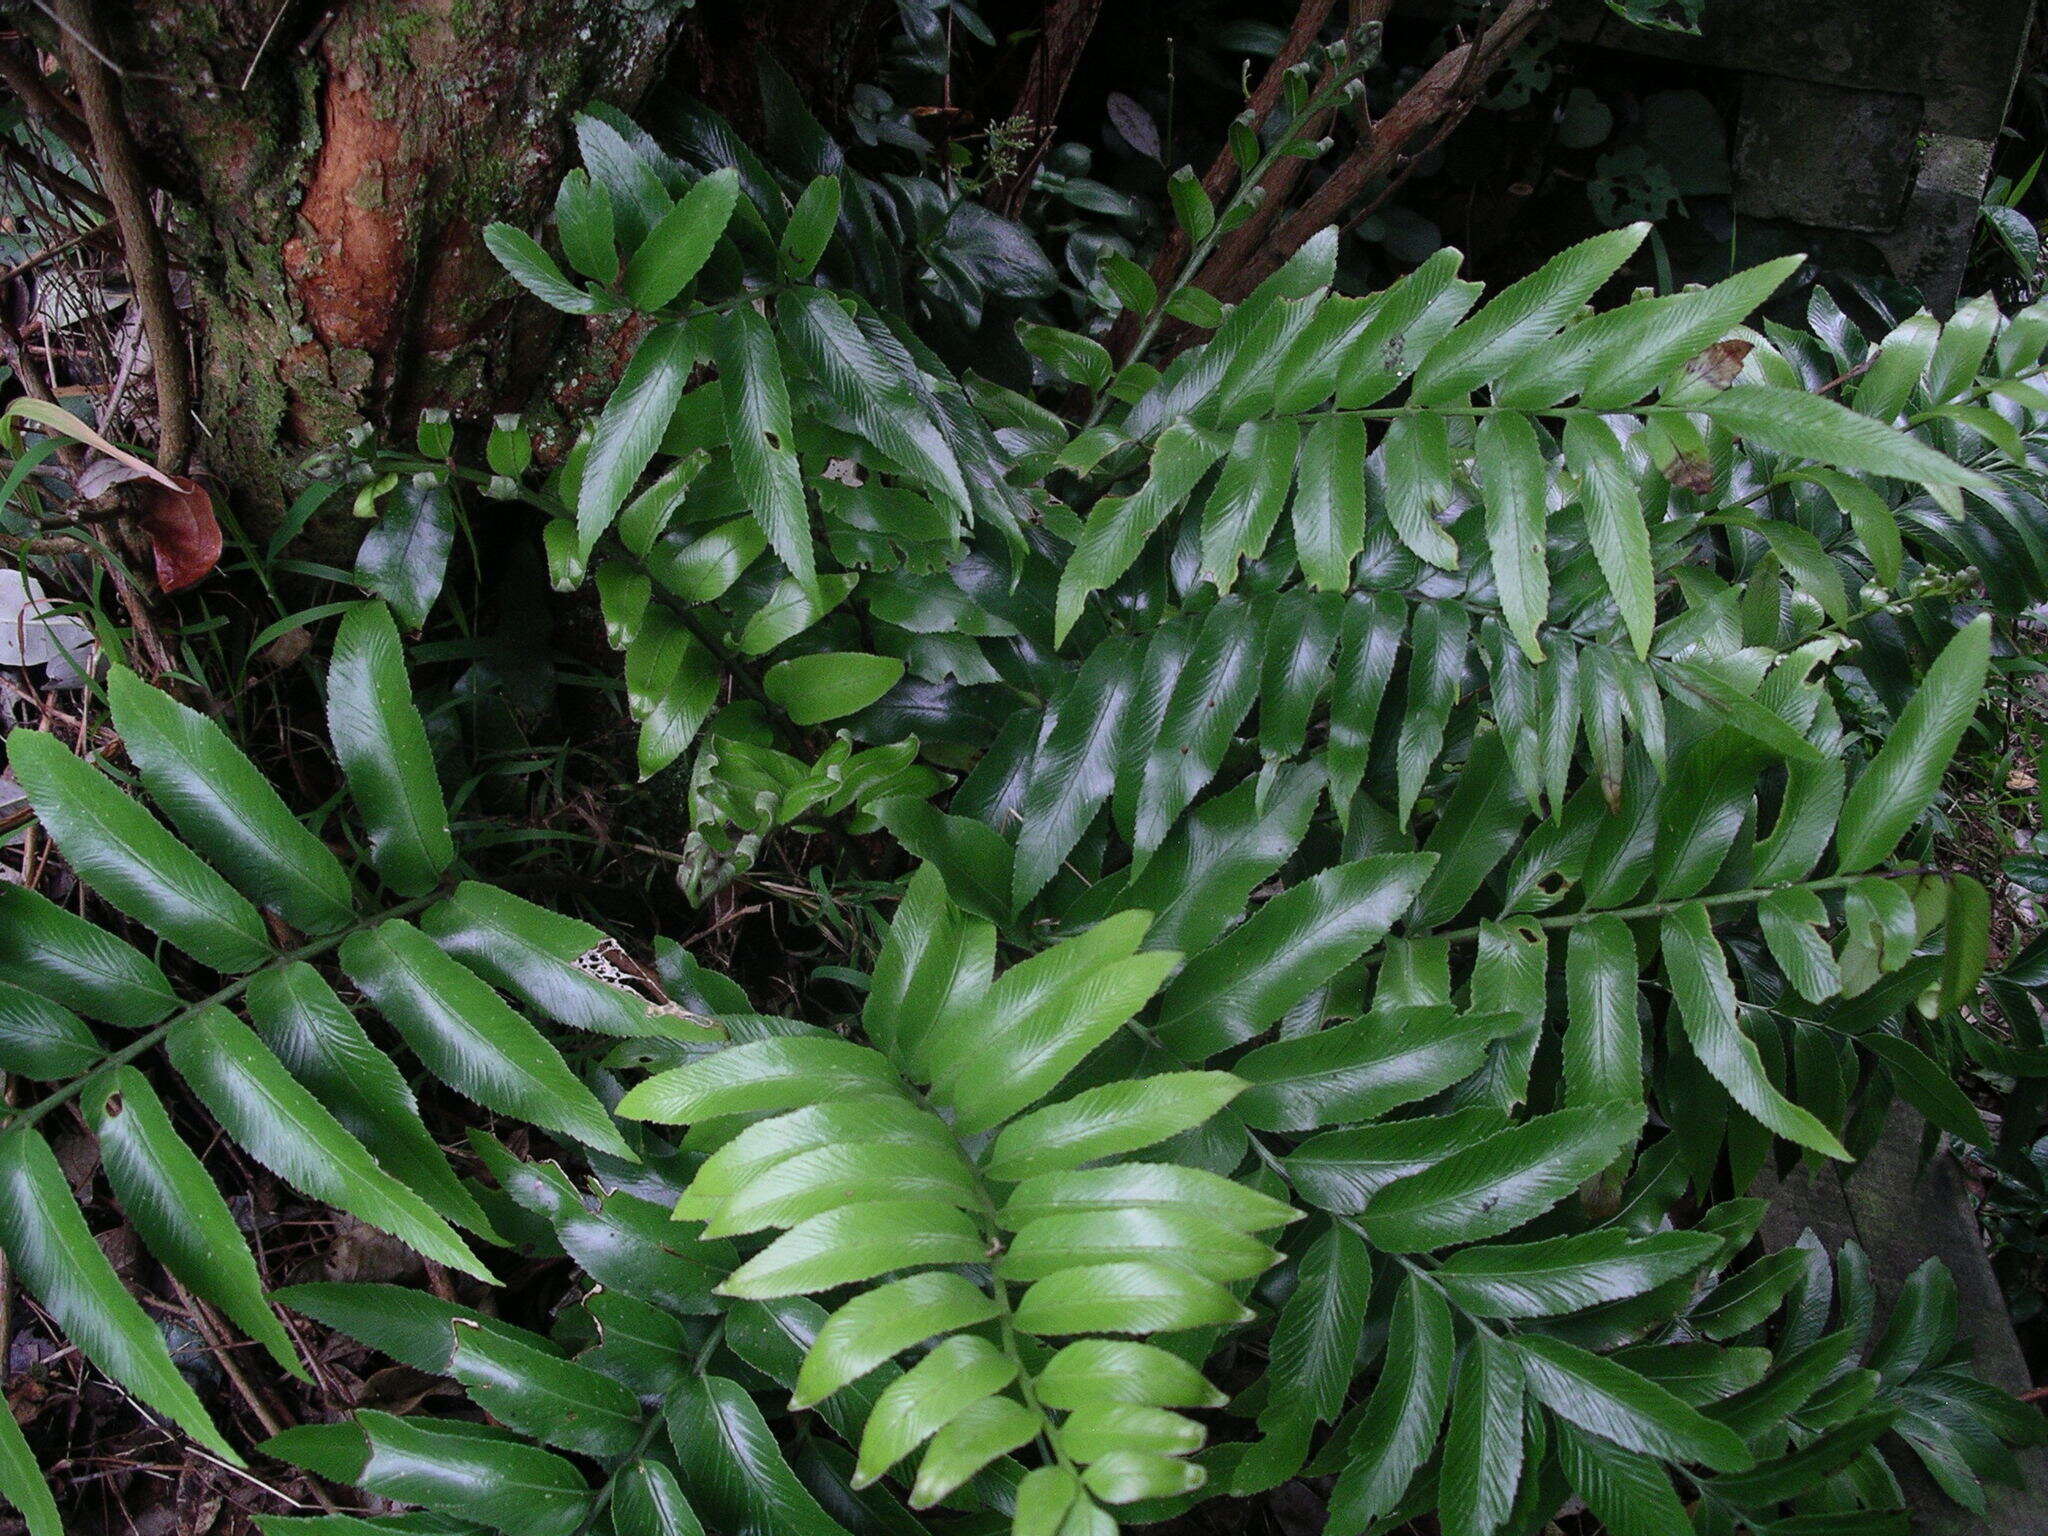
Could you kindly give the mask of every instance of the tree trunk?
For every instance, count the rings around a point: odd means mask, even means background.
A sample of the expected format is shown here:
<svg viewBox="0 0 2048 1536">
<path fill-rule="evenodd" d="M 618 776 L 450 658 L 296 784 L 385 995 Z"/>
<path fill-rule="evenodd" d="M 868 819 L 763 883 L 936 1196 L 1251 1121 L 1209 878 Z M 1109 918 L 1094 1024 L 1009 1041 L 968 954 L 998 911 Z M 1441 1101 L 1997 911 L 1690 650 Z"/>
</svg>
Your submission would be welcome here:
<svg viewBox="0 0 2048 1536">
<path fill-rule="evenodd" d="M 515 296 L 480 240 L 489 221 L 536 223 L 571 153 L 571 117 L 599 98 L 629 110 L 659 71 L 683 0 L 358 0 L 331 6 L 287 0 L 144 0 L 102 10 L 123 75 L 125 109 L 155 177 L 177 198 L 173 246 L 190 277 L 189 317 L 198 334 L 200 459 L 230 490 L 254 532 L 272 529 L 302 483 L 305 458 L 361 426 L 407 435 L 420 407 L 438 404 L 472 421 L 523 404 L 553 349 L 554 322 Z"/>
</svg>

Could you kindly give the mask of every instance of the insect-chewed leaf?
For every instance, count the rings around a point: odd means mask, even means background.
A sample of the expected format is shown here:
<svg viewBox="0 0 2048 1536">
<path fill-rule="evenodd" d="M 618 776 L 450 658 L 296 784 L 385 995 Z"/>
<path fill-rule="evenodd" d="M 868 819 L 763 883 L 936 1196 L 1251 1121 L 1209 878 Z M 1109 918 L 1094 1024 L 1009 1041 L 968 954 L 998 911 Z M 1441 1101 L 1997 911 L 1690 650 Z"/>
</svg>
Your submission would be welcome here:
<svg viewBox="0 0 2048 1536">
<path fill-rule="evenodd" d="M 603 1151 L 632 1160 L 633 1155 L 595 1096 L 574 1074 L 555 1047 L 483 982 L 410 924 L 396 920 L 352 935 L 339 950 L 342 966 L 436 1076 L 479 1104 L 555 1131 Z"/>
<path fill-rule="evenodd" d="M 156 1257 L 189 1289 L 216 1305 L 290 1374 L 309 1380 L 281 1325 L 267 1304 L 255 1262 L 222 1195 L 198 1157 L 178 1135 L 160 1099 L 140 1071 L 125 1066 L 96 1080 L 81 1105 L 98 1143 L 103 1168 L 126 1217 Z"/>
</svg>

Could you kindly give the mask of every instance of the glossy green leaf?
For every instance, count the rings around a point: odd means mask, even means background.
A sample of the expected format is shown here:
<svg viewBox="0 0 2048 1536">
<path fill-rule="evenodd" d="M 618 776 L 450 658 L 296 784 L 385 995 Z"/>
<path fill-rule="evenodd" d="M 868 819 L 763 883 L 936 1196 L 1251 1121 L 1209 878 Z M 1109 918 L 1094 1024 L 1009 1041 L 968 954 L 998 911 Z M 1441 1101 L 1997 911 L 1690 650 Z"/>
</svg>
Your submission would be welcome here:
<svg viewBox="0 0 2048 1536">
<path fill-rule="evenodd" d="M 847 1302 L 823 1324 L 805 1357 L 791 1402 L 796 1409 L 814 1405 L 903 1351 L 928 1338 L 949 1334 L 995 1317 L 1002 1308 L 992 1296 L 955 1272 L 935 1269 L 876 1287 Z"/>
<path fill-rule="evenodd" d="M 1441 405 L 1501 376 L 1543 344 L 1632 255 L 1647 233 L 1650 225 L 1638 223 L 1584 240 L 1553 257 L 1534 273 L 1507 287 L 1431 349 L 1416 372 L 1412 396 L 1419 405 Z"/>
<path fill-rule="evenodd" d="M 1655 627 L 1655 587 L 1649 533 L 1639 502 L 1635 483 L 1619 440 L 1603 418 L 1574 415 L 1565 424 L 1563 440 L 1568 466 L 1577 478 L 1590 541 L 1601 572 L 1620 609 L 1637 656 L 1646 656 Z"/>
<path fill-rule="evenodd" d="M 91 1019 L 124 1028 L 140 1028 L 160 1021 L 177 1006 L 178 998 L 160 969 L 133 947 L 23 885 L 0 882 L 0 977 Z"/>
<path fill-rule="evenodd" d="M 273 909 L 298 929 L 319 934 L 346 925 L 353 917 L 353 897 L 347 875 L 329 849 L 300 823 L 257 769 L 215 723 L 118 668 L 108 680 L 115 725 L 152 798 L 190 844 L 223 871 L 258 904 Z"/>
<path fill-rule="evenodd" d="M 1185 1061 L 1197 1061 L 1224 1047 L 1250 1039 L 1376 943 L 1407 908 L 1435 863 L 1431 855 L 1381 855 L 1335 867 L 1272 899 L 1231 935 L 1192 958 L 1163 994 L 1158 1026 L 1161 1039 Z"/>
<path fill-rule="evenodd" d="M 1570 1485 L 1613 1536 L 1658 1536 L 1692 1526 L 1667 1473 L 1658 1462 L 1566 1424 L 1558 1430 L 1556 1443 L 1559 1462 Z"/>
<path fill-rule="evenodd" d="M 1063 1270 L 1033 1283 L 1016 1307 L 1014 1324 L 1020 1331 L 1040 1336 L 1103 1332 L 1135 1334 L 1176 1331 L 1250 1321 L 1253 1314 L 1219 1284 L 1190 1272 L 1143 1261 L 1122 1261 Z"/>
<path fill-rule="evenodd" d="M 600 308 L 598 299 L 567 279 L 552 258 L 527 234 L 508 224 L 494 223 L 484 229 L 483 240 L 490 252 L 527 291 L 553 308 L 570 314 L 592 314 Z"/>
<path fill-rule="evenodd" d="M 845 1536 L 845 1528 L 833 1520 L 795 1477 L 765 1420 L 743 1387 L 721 1376 L 688 1377 L 670 1396 L 665 1409 L 669 1433 L 677 1454 L 677 1474 L 688 1500 L 713 1530 L 733 1536 Z"/>
<path fill-rule="evenodd" d="M 687 327 L 672 323 L 658 327 L 642 337 L 597 422 L 578 485 L 575 513 L 577 544 L 586 555 L 615 520 L 660 444 L 697 359 Z"/>
<path fill-rule="evenodd" d="M 339 1208 L 407 1243 L 425 1256 L 486 1280 L 493 1278 L 458 1235 L 421 1198 L 378 1166 L 368 1153 L 245 1025 L 221 1008 L 211 1008 L 177 1025 L 164 1044 L 173 1066 L 232 1138 L 279 1178 L 314 1199 Z"/>
<path fill-rule="evenodd" d="M 755 1300 L 820 1292 L 916 1265 L 974 1263 L 986 1257 L 986 1243 L 972 1219 L 954 1207 L 933 1201 L 880 1199 L 848 1204 L 798 1223 L 737 1269 L 717 1289 L 721 1294 Z"/>
<path fill-rule="evenodd" d="M 1990 647 L 1990 616 L 1984 613 L 1956 633 L 1941 651 L 1872 762 L 1857 777 L 1842 808 L 1837 846 L 1841 870 L 1852 873 L 1868 869 L 1890 856 L 1898 842 L 1935 799 L 1948 764 L 1981 703 Z"/>
<path fill-rule="evenodd" d="M 482 981 L 407 922 L 392 921 L 351 936 L 340 949 L 342 967 L 436 1077 L 484 1107 L 522 1119 L 616 1156 L 633 1157 L 599 1102 L 547 1040 Z"/>
<path fill-rule="evenodd" d="M 53 1152 L 36 1130 L 17 1127 L 0 1136 L 0 1248 L 11 1262 L 13 1275 L 93 1364 L 146 1404 L 165 1415 L 207 1449 L 238 1467 L 244 1463 L 223 1437 L 171 1359 L 158 1326 L 132 1297 L 94 1240 Z"/>
<path fill-rule="evenodd" d="M 1333 1536 L 1355 1536 L 1397 1506 L 1414 1475 L 1435 1446 L 1451 1386 L 1454 1342 L 1451 1315 L 1441 1296 L 1418 1274 L 1409 1274 L 1396 1295 L 1381 1376 L 1344 1449 L 1345 1463 L 1330 1496 L 1330 1531 Z"/>
<path fill-rule="evenodd" d="M 768 670 L 762 682 L 766 692 L 800 726 L 814 725 L 857 712 L 883 696 L 904 674 L 904 663 L 897 658 L 844 652 L 814 654 L 780 662 Z"/>
<path fill-rule="evenodd" d="M 688 1502 L 675 1473 L 659 1461 L 643 1460 L 631 1463 L 616 1475 L 611 1512 L 615 1536 L 703 1536 L 704 1528 Z"/>
<path fill-rule="evenodd" d="M 854 1482 L 857 1488 L 873 1482 L 967 1408 L 1008 1386 L 1018 1375 L 1017 1361 L 977 1335 L 959 1334 L 944 1341 L 880 1393 L 862 1436 Z"/>
<path fill-rule="evenodd" d="M 722 385 L 727 430 L 736 482 L 769 544 L 801 587 L 815 588 L 817 577 L 806 499 L 795 453 L 787 386 L 772 334 L 761 316 L 744 306 L 729 312 L 719 330 L 715 358 Z"/>
<path fill-rule="evenodd" d="M 1660 1386 L 1622 1364 L 1555 1339 L 1522 1334 L 1508 1346 L 1520 1356 L 1530 1392 L 1558 1416 L 1579 1427 L 1642 1454 L 1729 1471 L 1746 1470 L 1755 1458 L 1731 1430 L 1706 1418 Z"/>
<path fill-rule="evenodd" d="M 1725 958 L 1706 907 L 1692 902 L 1667 915 L 1662 921 L 1662 946 L 1674 996 L 1686 1036 L 1699 1060 L 1743 1109 L 1775 1133 L 1834 1158 L 1847 1160 L 1848 1154 L 1833 1134 L 1811 1113 L 1786 1099 L 1770 1082 L 1756 1046 L 1742 1032 L 1737 1021 L 1736 1000 Z"/>
<path fill-rule="evenodd" d="M 457 1178 L 421 1117 L 414 1095 L 389 1055 L 377 1047 L 318 972 L 302 962 L 257 975 L 244 997 L 248 1018 L 256 1034 L 299 1083 L 393 1175 L 444 1217 L 486 1237 L 494 1236 L 487 1219 Z"/>
<path fill-rule="evenodd" d="M 1366 516 L 1365 493 L 1366 432 L 1363 418 L 1334 415 L 1316 418 L 1302 442 L 1291 516 L 1297 554 L 1307 581 L 1316 589 L 1343 591 L 1349 586 L 1352 561 L 1362 548 Z"/>
<path fill-rule="evenodd" d="M 416 896 L 431 891 L 454 857 L 448 819 L 426 733 L 415 702 L 397 629 L 386 606 L 367 602 L 349 610 L 337 631 L 328 677 L 327 718 L 330 737 L 370 836 L 371 862 L 384 882 L 401 895 Z"/>
<path fill-rule="evenodd" d="M 1115 783 L 1114 751 L 1138 674 L 1138 658 L 1133 643 L 1110 640 L 1092 649 L 1068 692 L 1050 707 L 1050 724 L 1036 751 L 1017 836 L 1011 904 L 1021 910 L 1051 881 L 1110 795 Z"/>
<path fill-rule="evenodd" d="M 110 780 L 49 735 L 17 727 L 7 738 L 9 771 L 24 790 L 41 823 L 79 875 L 103 898 L 210 968 L 231 973 L 247 971 L 263 963 L 272 953 L 268 932 L 255 908 Z"/>
<path fill-rule="evenodd" d="M 500 1528 L 509 1526 L 536 1536 L 567 1536 L 578 1528 L 590 1506 L 590 1490 L 581 1473 L 565 1458 L 516 1440 L 483 1437 L 441 1421 L 364 1410 L 355 1419 L 367 1439 L 369 1456 L 358 1481 L 372 1492 L 439 1513 Z"/>
<path fill-rule="evenodd" d="M 1641 1027 L 1638 1016 L 1639 968 L 1634 937 L 1622 919 L 1600 917 L 1571 929 L 1566 946 L 1567 1025 L 1563 1044 L 1566 1103 L 1575 1105 L 1612 1101 L 1642 1102 L 1644 1091 Z"/>
<path fill-rule="evenodd" d="M 619 1456 L 631 1451 L 639 1440 L 643 1420 L 637 1399 L 626 1388 L 583 1365 L 528 1346 L 507 1335 L 459 1319 L 454 1323 L 450 1373 L 467 1388 L 473 1401 L 499 1423 L 546 1444 L 591 1456 Z"/>
<path fill-rule="evenodd" d="M 1149 1146 L 1203 1124 L 1246 1087 L 1240 1078 L 1224 1072 L 1174 1072 L 1096 1086 L 1061 1102 L 1032 1111 L 1003 1128 L 989 1152 L 986 1171 L 994 1179 L 1014 1182 Z"/>
<path fill-rule="evenodd" d="M 1317 1422 L 1334 1422 L 1340 1415 L 1357 1360 L 1372 1277 L 1370 1254 L 1348 1226 L 1332 1222 L 1301 1257 L 1294 1289 L 1280 1311 L 1268 1349 L 1268 1376 L 1275 1399 L 1289 1411 L 1311 1415 Z"/>
<path fill-rule="evenodd" d="M 1705 1265 L 1717 1255 L 1721 1240 L 1707 1233 L 1661 1232 L 1638 1237 L 1622 1231 L 1601 1230 L 1519 1244 L 1490 1244 L 1464 1248 L 1446 1258 L 1434 1272 L 1453 1303 L 1469 1315 L 1498 1318 L 1554 1316 L 1635 1296 Z"/>
<path fill-rule="evenodd" d="M 1959 465 L 1928 444 L 1821 395 L 1763 385 L 1738 383 L 1700 406 L 1714 421 L 1757 445 L 1838 468 L 1917 481 L 1933 486 L 1986 487 L 1983 475 Z"/>
<path fill-rule="evenodd" d="M 1440 1476 L 1440 1520 L 1445 1536 L 1489 1536 L 1509 1518 L 1523 1476 L 1525 1459 L 1522 1369 L 1518 1360 L 1504 1344 L 1483 1331 L 1476 1331 L 1463 1353 L 1454 1382 Z"/>
<path fill-rule="evenodd" d="M 49 1486 L 18 1424 L 9 1412 L 0 1423 L 0 1497 L 22 1517 L 30 1536 L 64 1536 L 63 1522 Z"/>
<path fill-rule="evenodd" d="M 1536 432 L 1525 416 L 1501 412 L 1480 419 L 1475 447 L 1494 577 L 1505 622 L 1531 661 L 1540 661 L 1544 654 L 1538 635 L 1547 615 L 1550 582 L 1546 538 L 1548 470 Z"/>
<path fill-rule="evenodd" d="M 106 1052 L 88 1026 L 67 1008 L 11 983 L 0 981 L 0 1070 L 45 1081 L 76 1076 L 97 1065 Z"/>
<path fill-rule="evenodd" d="M 1385 1252 L 1418 1253 L 1449 1244 L 1474 1242 L 1507 1232 L 1552 1208 L 1632 1144 L 1645 1115 L 1641 1105 L 1605 1104 L 1557 1111 L 1503 1131 L 1385 1187 L 1369 1203 L 1361 1219 L 1370 1240 Z"/>
<path fill-rule="evenodd" d="M 1228 1399 L 1203 1378 L 1197 1369 L 1179 1356 L 1157 1346 L 1124 1339 L 1085 1338 L 1066 1345 L 1036 1375 L 1035 1392 L 1044 1407 L 1069 1411 L 1109 1402 L 1174 1408 L 1219 1407 Z"/>
<path fill-rule="evenodd" d="M 738 173 L 728 166 L 698 179 L 650 231 L 630 257 L 623 278 L 624 290 L 636 308 L 646 311 L 661 310 L 675 299 L 702 268 L 726 228 L 739 193 Z"/>
<path fill-rule="evenodd" d="M 212 1303 L 291 1375 L 309 1379 L 281 1325 L 267 1304 L 255 1262 L 222 1195 L 200 1161 L 174 1129 L 169 1115 L 144 1076 L 130 1066 L 99 1077 L 81 1097 L 81 1108 L 98 1141 L 102 1166 L 124 1215 L 155 1256 L 190 1290 Z"/>
<path fill-rule="evenodd" d="M 1489 1043 L 1517 1026 L 1508 1015 L 1461 1015 L 1446 1007 L 1382 1009 L 1314 1033 L 1260 1047 L 1237 1061 L 1234 1071 L 1253 1085 L 1239 1102 L 1238 1111 L 1253 1128 L 1272 1131 L 1306 1131 L 1333 1124 L 1375 1119 L 1400 1105 L 1424 1099 L 1466 1078 L 1483 1063 Z"/>
<path fill-rule="evenodd" d="M 1285 1158 L 1289 1178 L 1303 1199 L 1324 1210 L 1353 1215 L 1363 1211 L 1374 1195 L 1390 1184 L 1481 1142 L 1503 1128 L 1503 1112 L 1488 1106 L 1472 1106 L 1447 1113 L 1319 1134 L 1304 1141 Z"/>
<path fill-rule="evenodd" d="M 886 1060 L 870 1049 L 826 1035 L 790 1035 L 737 1044 L 658 1075 L 635 1086 L 617 1106 L 621 1117 L 667 1124 L 687 1124 L 717 1116 L 781 1111 L 848 1097 L 895 1092 L 895 1077 Z"/>
</svg>

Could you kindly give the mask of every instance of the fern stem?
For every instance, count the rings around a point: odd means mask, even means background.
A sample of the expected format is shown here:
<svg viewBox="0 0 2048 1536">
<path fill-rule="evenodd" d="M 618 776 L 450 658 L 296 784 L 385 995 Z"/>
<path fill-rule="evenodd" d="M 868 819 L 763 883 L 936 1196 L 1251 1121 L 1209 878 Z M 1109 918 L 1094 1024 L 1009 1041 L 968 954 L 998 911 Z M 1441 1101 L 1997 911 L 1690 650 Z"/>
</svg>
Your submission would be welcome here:
<svg viewBox="0 0 2048 1536">
<path fill-rule="evenodd" d="M 1835 876 L 1643 904 L 1633 907 L 1581 911 L 1553 917 L 1535 918 L 1504 918 L 1496 921 L 1520 921 L 1544 929 L 1568 929 L 1602 918 L 1618 918 L 1625 921 L 1666 915 L 1692 905 L 1711 907 L 1754 903 L 1782 892 L 1800 890 L 1819 892 L 1846 888 L 1871 879 L 1894 879 L 1940 872 L 1929 865 Z M 1429 935 L 1450 943 L 1476 942 L 1483 930 L 1481 925 Z"/>
<path fill-rule="evenodd" d="M 1214 214 L 1210 229 L 1191 249 L 1182 269 L 1165 292 L 1160 295 L 1121 364 L 1118 373 L 1143 357 L 1163 326 L 1171 300 L 1192 283 L 1225 235 L 1239 226 L 1229 223 L 1227 216 L 1260 188 L 1267 174 L 1301 141 L 1290 124 L 1253 166 L 1239 177 L 1238 188 L 1224 208 Z M 1308 103 L 1296 121 L 1311 121 L 1317 113 L 1337 107 L 1343 99 L 1342 87 L 1317 93 Z M 1098 396 L 1082 426 L 1083 431 L 1098 425 L 1114 397 L 1106 387 Z M 1350 77 L 1340 71 L 1335 78 L 1340 82 Z"/>
<path fill-rule="evenodd" d="M 104 1056 L 96 1065 L 55 1091 L 0 1123 L 0 1134 L 29 1127 L 74 1098 L 102 1074 L 130 1063 L 163 1041 L 176 1028 L 209 1009 L 234 1002 L 263 974 L 329 953 L 351 937 L 387 921 L 407 917 L 441 898 L 439 890 L 382 910 L 347 927 L 276 956 L 143 1033 L 127 1045 Z"/>
<path fill-rule="evenodd" d="M 664 1413 L 658 1409 L 650 1413 L 634 1446 L 607 1475 L 605 1480 L 594 1496 L 585 1514 L 574 1529 L 571 1536 L 587 1536 L 614 1498 L 618 1479 L 623 1473 L 641 1460 L 666 1421 Z M 704 1361 L 700 1356 L 695 1373 L 702 1377 Z M 721 1336 L 717 1331 L 713 1333 L 713 1344 Z"/>
<path fill-rule="evenodd" d="M 1050 1415 L 1040 1402 L 1015 1329 L 1007 1283 L 990 1266 L 990 1296 L 1000 1309 L 996 1318 L 1001 1348 L 1016 1370 L 1015 1386 L 1024 1404 L 1040 1420 L 1039 1442 L 1056 1464 L 1073 1478 L 1075 1488 L 1081 1487 L 1079 1474 L 1054 1434 Z M 1000 1244 L 1002 1229 L 996 1204 L 979 1166 L 950 1123 L 937 1110 L 922 1091 L 915 1093 L 922 1106 L 945 1126 L 971 1182 L 988 1243 L 992 1246 Z"/>
</svg>

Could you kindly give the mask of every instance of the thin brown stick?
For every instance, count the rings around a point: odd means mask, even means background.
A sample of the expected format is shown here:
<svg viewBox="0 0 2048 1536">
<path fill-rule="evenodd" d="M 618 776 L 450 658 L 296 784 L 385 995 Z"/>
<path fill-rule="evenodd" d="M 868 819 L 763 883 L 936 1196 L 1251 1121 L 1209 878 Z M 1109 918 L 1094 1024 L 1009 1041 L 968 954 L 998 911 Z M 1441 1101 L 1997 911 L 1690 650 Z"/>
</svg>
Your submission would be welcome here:
<svg viewBox="0 0 2048 1536">
<path fill-rule="evenodd" d="M 1282 48 L 1275 54 L 1247 102 L 1246 110 L 1261 120 L 1281 101 L 1286 72 L 1307 55 L 1327 21 L 1335 0 L 1302 0 Z M 1171 286 L 1187 259 L 1191 244 L 1183 230 L 1171 229 L 1151 265 L 1151 276 L 1163 293 Z M 1223 200 L 1240 172 L 1226 142 L 1202 178 L 1202 187 L 1212 203 Z M 1125 357 L 1137 336 L 1144 317 L 1125 311 L 1113 329 L 1106 345 L 1115 357 Z M 1303 162 L 1296 161 L 1283 174 L 1284 160 L 1266 178 L 1270 184 L 1277 175 L 1289 187 Z M 1281 195 L 1268 191 L 1268 202 L 1278 202 Z"/>
<path fill-rule="evenodd" d="M 1012 115 L 1030 120 L 1033 145 L 1015 171 L 991 191 L 990 202 L 1013 218 L 1022 206 L 1039 166 L 1052 143 L 1056 117 L 1083 51 L 1094 31 L 1104 0 L 1053 0 L 1042 8 L 1043 25 Z"/>
<path fill-rule="evenodd" d="M 0 285 L 28 273 L 72 249 L 108 232 L 111 226 L 103 224 L 71 234 L 8 268 L 0 273 Z"/>
<path fill-rule="evenodd" d="M 92 145 L 84 126 L 51 89 L 32 60 L 8 48 L 0 48 L 0 83 L 4 83 L 28 113 L 61 138 L 82 158 L 89 157 Z"/>
<path fill-rule="evenodd" d="M 1439 142 L 1473 110 L 1489 77 L 1548 11 L 1550 0 L 1510 0 L 1499 16 L 1480 36 L 1441 57 L 1380 120 L 1370 141 L 1353 154 L 1283 223 L 1257 257 L 1225 275 L 1218 297 L 1241 297 L 1325 225 L 1342 222 L 1347 228 L 1375 205 L 1345 211 L 1376 179 L 1412 165 L 1411 148 L 1426 130 L 1434 130 L 1431 143 Z"/>
<path fill-rule="evenodd" d="M 159 465 L 172 475 L 183 472 L 191 439 L 192 376 L 170 279 L 166 246 L 149 207 L 149 191 L 140 174 L 100 43 L 90 0 L 57 0 L 57 15 L 64 28 L 63 47 L 92 140 L 98 171 L 120 232 L 129 275 L 149 343 L 157 400 Z"/>
</svg>

